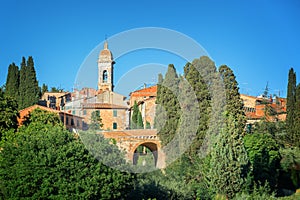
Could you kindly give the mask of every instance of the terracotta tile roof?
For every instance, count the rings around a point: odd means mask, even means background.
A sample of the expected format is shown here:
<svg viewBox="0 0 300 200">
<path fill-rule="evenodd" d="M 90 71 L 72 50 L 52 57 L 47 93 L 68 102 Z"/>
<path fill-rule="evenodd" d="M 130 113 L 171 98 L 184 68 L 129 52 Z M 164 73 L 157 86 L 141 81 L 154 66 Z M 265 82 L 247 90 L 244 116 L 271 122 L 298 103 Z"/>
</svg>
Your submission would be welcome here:
<svg viewBox="0 0 300 200">
<path fill-rule="evenodd" d="M 79 118 L 84 118 L 79 116 L 78 116 L 62 111 L 49 108 L 44 106 L 38 105 L 37 104 L 32 106 L 31 106 L 23 109 L 19 111 L 20 117 L 18 118 L 18 122 L 20 126 L 24 120 L 24 117 L 28 115 L 29 113 L 38 108 L 42 110 L 43 110 L 50 112 L 58 114 L 56 115 L 63 114 L 70 116 L 73 116 Z"/>
<path fill-rule="evenodd" d="M 137 90 L 131 93 L 130 94 L 131 97 L 149 96 L 157 96 L 157 85 L 153 86 L 150 87 Z"/>
<path fill-rule="evenodd" d="M 59 110 L 55 110 L 44 106 L 38 105 L 37 104 L 32 106 L 31 106 L 23 109 L 19 111 L 20 113 L 26 111 L 31 111 L 36 109 L 39 108 L 43 110 L 51 112 L 57 113 L 61 112 Z"/>
<path fill-rule="evenodd" d="M 82 107 L 85 109 L 127 109 L 127 107 L 122 105 L 118 105 L 106 103 L 85 103 L 81 105 L 83 106 Z"/>
<path fill-rule="evenodd" d="M 64 114 L 71 116 L 74 116 L 80 118 L 84 118 L 76 115 L 74 115 L 72 114 L 64 111 L 62 110 L 57 110 L 43 106 L 39 105 L 36 104 L 36 105 L 31 106 L 23 109 L 19 111 L 19 113 L 26 112 L 30 112 L 38 108 L 42 110 L 43 110 L 59 114 L 61 113 Z"/>
</svg>

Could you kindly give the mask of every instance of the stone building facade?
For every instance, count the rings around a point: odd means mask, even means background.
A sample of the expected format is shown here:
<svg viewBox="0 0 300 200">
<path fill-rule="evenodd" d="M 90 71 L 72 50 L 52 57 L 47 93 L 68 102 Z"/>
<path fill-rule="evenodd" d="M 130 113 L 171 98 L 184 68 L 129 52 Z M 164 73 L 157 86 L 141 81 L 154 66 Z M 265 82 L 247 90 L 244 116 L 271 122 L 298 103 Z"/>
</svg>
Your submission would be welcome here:
<svg viewBox="0 0 300 200">
<path fill-rule="evenodd" d="M 77 130 L 77 129 L 81 130 L 85 127 L 84 126 L 83 118 L 79 116 L 73 115 L 69 113 L 64 112 L 60 110 L 57 110 L 43 106 L 39 105 L 35 105 L 28 107 L 21 110 L 19 112 L 18 122 L 19 126 L 23 125 L 23 123 L 26 118 L 33 110 L 38 109 L 44 110 L 49 112 L 54 113 L 58 115 L 61 121 L 68 130 L 73 131 Z"/>
<path fill-rule="evenodd" d="M 157 85 L 153 85 L 155 86 L 148 87 L 144 87 L 144 88 L 130 93 L 130 117 L 132 114 L 132 108 L 135 102 L 137 102 L 143 118 L 143 122 L 145 129 L 148 122 L 149 123 L 151 128 L 153 128 L 154 124 L 155 113 L 156 109 L 156 103 L 157 89 Z"/>
<path fill-rule="evenodd" d="M 43 106 L 56 110 L 62 110 L 62 109 L 66 102 L 72 101 L 71 100 L 71 93 L 69 92 L 45 92 L 42 96 L 38 103 L 39 105 Z"/>
<path fill-rule="evenodd" d="M 243 102 L 244 106 L 244 110 L 247 120 L 248 124 L 252 124 L 261 120 L 265 118 L 268 121 L 285 121 L 286 119 L 286 98 L 274 97 L 276 98 L 266 98 L 262 96 L 257 97 L 241 94 L 241 98 Z M 272 114 L 266 114 L 266 109 L 269 109 L 269 112 L 272 112 Z"/>
<path fill-rule="evenodd" d="M 64 108 L 67 112 L 72 114 L 81 116 L 86 124 L 90 124 L 92 112 L 98 110 L 102 119 L 103 126 L 102 129 L 105 130 L 121 130 L 128 129 L 129 125 L 129 111 L 128 113 L 129 106 L 127 102 L 126 97 L 113 91 L 114 86 L 113 83 L 113 70 L 115 62 L 114 62 L 112 53 L 108 48 L 107 41 L 104 44 L 104 49 L 100 51 L 98 59 L 98 90 L 90 88 L 84 88 L 80 90 L 75 90 L 72 95 L 72 101 L 66 103 Z M 87 126 L 84 128 L 88 128 Z"/>
</svg>

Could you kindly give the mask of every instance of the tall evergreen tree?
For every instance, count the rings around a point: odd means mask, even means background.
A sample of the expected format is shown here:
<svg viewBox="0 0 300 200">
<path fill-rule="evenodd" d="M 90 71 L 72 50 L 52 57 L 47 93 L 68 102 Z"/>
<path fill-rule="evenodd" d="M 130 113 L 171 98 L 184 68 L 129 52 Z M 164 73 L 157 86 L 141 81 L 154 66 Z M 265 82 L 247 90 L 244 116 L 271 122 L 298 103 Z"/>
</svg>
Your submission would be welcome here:
<svg viewBox="0 0 300 200">
<path fill-rule="evenodd" d="M 295 136 L 297 139 L 295 141 L 295 146 L 299 147 L 300 149 L 300 138 L 299 140 L 300 136 L 300 82 L 297 86 L 296 91 L 296 99 L 295 112 L 296 116 L 295 121 Z"/>
<path fill-rule="evenodd" d="M 200 73 L 193 64 L 189 63 L 188 62 L 184 68 L 184 76 L 191 86 L 197 98 L 197 102 L 199 103 L 199 113 L 200 117 L 199 121 L 199 125 L 196 136 L 189 150 L 189 156 L 191 157 L 196 156 L 199 150 L 202 145 L 203 140 L 206 134 L 206 132 L 208 128 L 209 112 L 210 108 L 210 96 L 207 85 L 206 84 L 201 74 Z"/>
<path fill-rule="evenodd" d="M 210 98 L 210 105 L 211 109 L 209 116 L 209 128 L 207 131 L 207 136 L 205 140 L 205 145 L 202 145 L 202 154 L 205 156 L 209 149 L 214 136 L 219 133 L 222 127 L 223 120 L 223 116 L 222 114 L 225 110 L 226 101 L 225 94 L 225 89 L 224 84 L 220 77 L 214 62 L 207 56 L 203 56 L 199 59 L 195 59 L 192 63 L 194 67 L 199 71 L 208 89 Z"/>
<path fill-rule="evenodd" d="M 225 122 L 224 127 L 216 138 L 215 145 L 211 152 L 210 164 L 211 168 L 208 175 L 212 189 L 219 194 L 223 194 L 231 198 L 238 192 L 245 188 L 246 179 L 249 169 L 249 161 L 244 147 L 243 140 L 245 121 L 245 117 L 243 111 L 243 106 L 238 89 L 238 86 L 233 71 L 228 67 L 224 65 L 219 68 L 219 71 L 224 83 L 226 94 L 226 103 Z"/>
<path fill-rule="evenodd" d="M 36 76 L 36 71 L 35 71 L 33 58 L 30 56 L 29 55 L 27 62 L 27 69 L 26 73 L 27 85 L 27 104 L 25 104 L 25 108 L 26 107 L 33 105 L 37 103 L 39 99 L 39 89 L 38 82 Z"/>
<path fill-rule="evenodd" d="M 142 115 L 140 111 L 138 110 L 137 126 L 138 129 L 144 129 L 144 125 Z"/>
<path fill-rule="evenodd" d="M 29 56 L 26 64 L 26 59 L 23 57 L 22 59 L 20 72 L 20 76 L 19 97 L 19 109 L 22 109 L 27 107 L 33 105 L 38 102 L 39 96 L 39 91 L 38 82 L 36 78 L 36 71 L 35 73 L 33 58 Z"/>
<path fill-rule="evenodd" d="M 133 109 L 132 117 L 131 122 L 131 129 L 143 129 L 144 127 L 143 120 L 140 110 L 139 110 L 137 102 L 135 101 L 132 109 Z"/>
<path fill-rule="evenodd" d="M 226 108 L 227 112 L 233 115 L 237 121 L 238 125 L 237 127 L 241 128 L 240 129 L 239 133 L 243 133 L 246 121 L 245 115 L 243 109 L 243 103 L 240 97 L 239 89 L 238 84 L 236 80 L 236 78 L 233 72 L 228 66 L 224 65 L 221 65 L 219 69 L 220 74 L 224 83 L 226 94 Z"/>
<path fill-rule="evenodd" d="M 296 132 L 295 128 L 296 108 L 296 73 L 295 73 L 293 68 L 292 67 L 289 71 L 288 79 L 287 98 L 287 115 L 286 119 L 287 133 L 287 141 L 292 145 L 294 145 L 297 140 L 299 140 L 299 138 L 297 138 L 295 132 Z"/>
<path fill-rule="evenodd" d="M 130 126 L 132 126 L 129 128 L 133 129 L 137 129 L 138 112 L 139 109 L 136 101 L 135 101 L 132 109 L 132 113 L 131 122 Z"/>
<path fill-rule="evenodd" d="M 15 63 L 13 63 L 9 65 L 7 78 L 5 87 L 6 85 L 5 95 L 8 96 L 9 96 L 17 100 L 18 99 L 19 87 L 19 70 L 18 66 L 15 65 Z"/>
<path fill-rule="evenodd" d="M 156 124 L 160 124 L 158 132 L 159 137 L 163 145 L 168 144 L 173 138 L 178 127 L 179 119 L 181 115 L 180 112 L 180 108 L 179 103 L 177 98 L 178 90 L 179 79 L 175 68 L 173 64 L 169 64 L 167 72 L 164 79 L 158 81 L 163 81 L 159 85 L 158 93 L 157 94 L 158 98 L 156 103 L 159 104 L 159 108 L 156 114 Z M 160 76 L 159 79 L 163 79 Z"/>
<path fill-rule="evenodd" d="M 19 109 L 22 109 L 26 107 L 25 105 L 26 99 L 27 87 L 26 76 L 26 72 L 27 68 L 26 65 L 26 61 L 25 57 L 22 57 L 22 60 L 20 70 L 20 75 L 19 88 L 19 92 L 18 105 Z"/>
</svg>

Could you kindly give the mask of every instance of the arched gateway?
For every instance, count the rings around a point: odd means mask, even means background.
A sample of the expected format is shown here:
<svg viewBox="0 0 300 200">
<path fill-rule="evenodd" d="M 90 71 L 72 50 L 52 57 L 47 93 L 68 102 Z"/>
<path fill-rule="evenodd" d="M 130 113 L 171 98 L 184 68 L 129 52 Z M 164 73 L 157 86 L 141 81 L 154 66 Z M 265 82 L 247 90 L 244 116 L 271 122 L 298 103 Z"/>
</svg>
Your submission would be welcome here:
<svg viewBox="0 0 300 200">
<path fill-rule="evenodd" d="M 141 162 L 143 166 L 149 159 L 146 162 L 146 156 L 150 154 L 152 156 L 153 154 L 153 163 L 156 167 L 161 169 L 165 167 L 165 155 L 162 151 L 161 146 L 161 142 L 157 136 L 157 131 L 154 129 L 139 129 L 135 130 L 113 131 L 106 131 L 100 132 L 105 136 L 103 137 L 113 139 L 116 141 L 116 145 L 121 149 L 126 151 L 126 159 L 130 162 L 135 165 Z M 143 158 L 140 161 L 139 158 Z"/>
</svg>

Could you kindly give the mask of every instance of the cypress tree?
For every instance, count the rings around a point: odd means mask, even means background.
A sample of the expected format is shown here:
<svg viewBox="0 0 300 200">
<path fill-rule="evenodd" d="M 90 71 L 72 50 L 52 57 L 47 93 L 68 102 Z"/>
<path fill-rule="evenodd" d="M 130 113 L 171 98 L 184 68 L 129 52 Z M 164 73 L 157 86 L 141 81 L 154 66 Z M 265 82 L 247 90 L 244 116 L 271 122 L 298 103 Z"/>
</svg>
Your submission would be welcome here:
<svg viewBox="0 0 300 200">
<path fill-rule="evenodd" d="M 196 138 L 194 139 L 192 144 L 189 150 L 189 156 L 191 157 L 196 156 L 199 150 L 202 145 L 203 140 L 206 134 L 206 132 L 208 128 L 209 112 L 210 108 L 210 96 L 207 85 L 206 84 L 203 78 L 200 73 L 193 64 L 189 63 L 188 62 L 184 68 L 184 76 L 191 86 L 197 98 L 197 102 L 199 103 L 199 113 L 200 117 L 199 122 L 199 126 L 196 134 Z"/>
<path fill-rule="evenodd" d="M 131 125 L 130 123 L 131 129 L 137 129 L 138 127 L 138 117 L 139 109 L 136 101 L 135 100 L 132 110 L 133 110 L 132 114 Z"/>
<path fill-rule="evenodd" d="M 6 85 L 5 96 L 9 96 L 15 99 L 16 100 L 18 99 L 19 87 L 19 70 L 18 66 L 15 65 L 15 63 L 13 63 L 9 65 L 7 78 L 6 83 Z"/>
<path fill-rule="evenodd" d="M 137 123 L 137 129 L 143 129 L 144 127 L 142 115 L 140 111 L 138 109 Z"/>
<path fill-rule="evenodd" d="M 219 69 L 220 74 L 222 79 L 224 83 L 226 94 L 226 108 L 227 112 L 231 114 L 234 117 L 238 124 L 239 132 L 242 133 L 246 124 L 246 120 L 245 115 L 243 109 L 243 103 L 240 97 L 240 95 L 237 81 L 235 76 L 233 72 L 228 66 L 224 65 L 221 65 Z"/>
<path fill-rule="evenodd" d="M 27 62 L 27 69 L 26 73 L 27 85 L 27 92 L 26 90 L 27 96 L 27 103 L 25 104 L 25 108 L 26 107 L 33 105 L 37 103 L 39 99 L 39 89 L 38 82 L 36 76 L 36 71 L 35 71 L 33 58 L 30 56 L 29 55 Z"/>
<path fill-rule="evenodd" d="M 163 119 L 165 119 L 165 114 L 163 106 L 161 104 L 163 96 L 163 87 L 162 89 L 163 75 L 161 74 L 158 75 L 157 93 L 156 101 L 155 102 L 157 106 L 156 107 L 155 117 L 154 124 L 154 128 L 155 128 L 159 131 L 164 126 L 164 122 Z"/>
<path fill-rule="evenodd" d="M 22 109 L 26 107 L 25 105 L 26 99 L 27 88 L 26 75 L 27 66 L 26 65 L 26 61 L 25 57 L 22 57 L 22 60 L 20 70 L 20 75 L 19 88 L 19 92 L 18 105 L 19 109 Z"/>
<path fill-rule="evenodd" d="M 36 71 L 35 73 L 33 58 L 29 55 L 26 65 L 26 59 L 23 57 L 22 59 L 20 73 L 19 95 L 19 101 L 18 99 L 19 105 L 19 109 L 22 109 L 35 104 L 38 102 L 39 96 L 39 89 L 38 82 L 36 78 Z"/>
<path fill-rule="evenodd" d="M 286 138 L 288 142 L 292 145 L 294 145 L 295 141 L 299 140 L 299 138 L 296 138 L 295 132 L 296 130 L 295 129 L 296 107 L 296 75 L 293 68 L 292 67 L 289 71 L 288 79 L 287 98 L 287 116 L 286 118 L 287 138 Z"/>
<path fill-rule="evenodd" d="M 242 109 L 243 105 L 240 96 L 236 80 L 232 70 L 224 65 L 218 68 L 225 87 L 227 104 L 225 114 L 225 123 L 223 128 L 220 133 L 216 138 L 215 145 L 211 152 L 209 178 L 211 186 L 214 192 L 225 195 L 231 199 L 236 193 L 241 191 L 245 187 L 246 179 L 249 169 L 249 161 L 244 147 L 243 140 L 245 121 L 245 117 Z"/>
<path fill-rule="evenodd" d="M 223 116 L 222 114 L 225 110 L 226 100 L 225 95 L 225 89 L 224 84 L 220 77 L 214 62 L 207 56 L 203 56 L 199 59 L 195 59 L 192 63 L 195 67 L 200 73 L 209 92 L 209 99 L 210 105 L 209 120 L 208 129 L 206 134 L 205 145 L 202 145 L 201 150 L 204 157 L 209 150 L 209 149 L 214 136 L 219 133 L 222 127 L 223 120 Z"/>
<path fill-rule="evenodd" d="M 169 64 L 167 72 L 164 79 L 158 81 L 163 81 L 159 85 L 159 89 L 157 94 L 158 98 L 157 102 L 159 106 L 156 112 L 156 124 L 160 124 L 158 128 L 158 135 L 163 145 L 167 144 L 172 140 L 174 136 L 179 122 L 180 114 L 180 108 L 179 103 L 177 99 L 178 88 L 179 80 L 176 70 L 173 64 Z"/>
<path fill-rule="evenodd" d="M 295 121 L 295 138 L 296 138 L 295 142 L 295 146 L 300 147 L 300 138 L 299 140 L 300 136 L 300 84 L 298 84 L 296 88 L 296 100 L 295 109 L 296 107 L 295 112 L 296 116 Z"/>
</svg>

